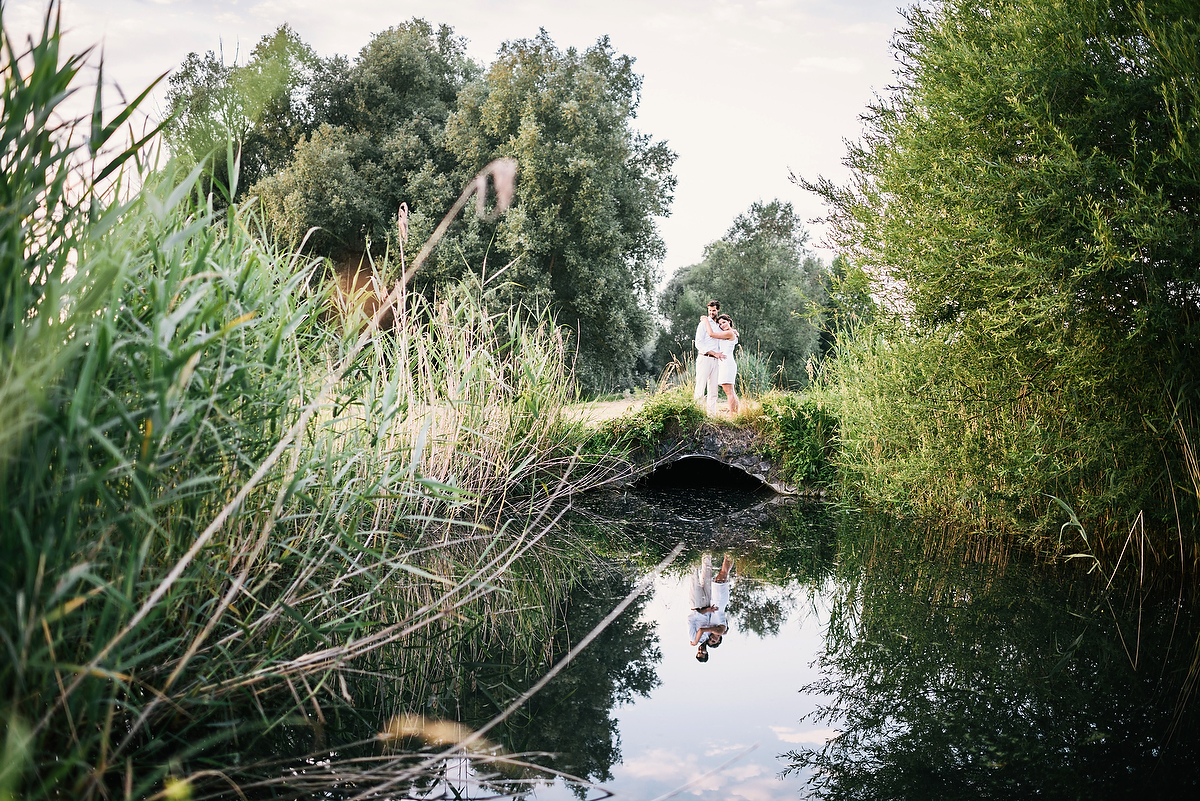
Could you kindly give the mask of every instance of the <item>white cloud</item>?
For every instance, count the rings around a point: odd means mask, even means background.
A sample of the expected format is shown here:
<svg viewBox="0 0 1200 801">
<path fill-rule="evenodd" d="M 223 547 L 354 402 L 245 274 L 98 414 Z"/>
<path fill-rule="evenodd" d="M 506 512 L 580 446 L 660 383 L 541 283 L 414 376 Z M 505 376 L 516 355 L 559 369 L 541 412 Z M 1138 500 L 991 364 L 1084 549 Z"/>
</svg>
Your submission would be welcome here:
<svg viewBox="0 0 1200 801">
<path fill-rule="evenodd" d="M 705 752 L 705 757 L 715 757 L 723 755 L 730 755 L 744 751 L 752 747 L 741 743 L 735 744 L 728 744 L 716 746 L 708 748 Z"/>
<path fill-rule="evenodd" d="M 749 801 L 773 801 L 781 797 L 780 790 L 780 783 L 776 779 L 764 778 L 753 781 L 744 782 L 725 788 L 724 793 L 727 798 L 740 798 Z"/>
<path fill-rule="evenodd" d="M 766 768 L 761 764 L 740 764 L 736 761 L 711 775 L 706 775 L 724 761 L 716 756 L 736 749 L 745 750 L 742 746 L 728 746 L 711 749 L 702 760 L 695 754 L 684 755 L 665 749 L 655 749 L 624 760 L 622 764 L 614 768 L 620 780 L 628 776 L 655 781 L 680 789 L 695 781 L 683 792 L 695 796 L 744 799 L 748 801 L 769 801 L 779 796 L 779 782 L 766 775 Z"/>
<path fill-rule="evenodd" d="M 721 774 L 730 780 L 737 781 L 742 781 L 760 776 L 764 773 L 764 767 L 760 764 L 755 764 L 739 765 L 735 764 L 722 769 Z"/>
<path fill-rule="evenodd" d="M 771 729 L 781 741 L 792 744 L 823 745 L 840 735 L 840 731 L 832 729 L 814 729 L 801 731 L 787 727 L 770 726 Z"/>
<path fill-rule="evenodd" d="M 695 774 L 699 761 L 695 753 L 683 756 L 665 749 L 654 749 L 626 759 L 622 764 L 622 772 L 627 772 L 633 776 L 667 782 L 682 779 L 686 780 Z"/>
</svg>

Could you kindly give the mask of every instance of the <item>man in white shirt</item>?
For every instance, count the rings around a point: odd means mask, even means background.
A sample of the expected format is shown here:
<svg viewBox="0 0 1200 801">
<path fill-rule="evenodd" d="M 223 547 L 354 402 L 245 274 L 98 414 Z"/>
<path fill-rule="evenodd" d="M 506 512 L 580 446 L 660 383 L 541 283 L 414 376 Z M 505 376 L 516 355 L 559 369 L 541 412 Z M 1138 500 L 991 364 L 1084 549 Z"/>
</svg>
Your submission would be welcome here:
<svg viewBox="0 0 1200 801">
<path fill-rule="evenodd" d="M 697 350 L 696 365 L 696 379 L 693 397 L 696 402 L 705 394 L 707 413 L 711 415 L 716 414 L 718 395 L 718 361 L 723 358 L 718 341 L 710 335 L 704 319 L 700 319 L 693 342 Z M 715 322 L 720 309 L 720 302 L 713 300 L 707 304 L 708 317 L 714 321 L 714 328 L 718 327 Z"/>
</svg>

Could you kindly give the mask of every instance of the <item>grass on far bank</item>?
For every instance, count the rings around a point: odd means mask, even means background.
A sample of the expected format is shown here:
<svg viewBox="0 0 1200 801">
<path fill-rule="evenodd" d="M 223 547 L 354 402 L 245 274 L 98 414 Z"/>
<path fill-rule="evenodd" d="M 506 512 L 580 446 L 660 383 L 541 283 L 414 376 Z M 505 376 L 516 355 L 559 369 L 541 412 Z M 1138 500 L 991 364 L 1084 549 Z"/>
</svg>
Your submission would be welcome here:
<svg viewBox="0 0 1200 801">
<path fill-rule="evenodd" d="M 706 429 L 728 427 L 753 430 L 759 437 L 765 454 L 777 462 L 787 480 L 798 485 L 831 484 L 835 478 L 834 462 L 837 430 L 836 420 L 814 401 L 803 394 L 771 390 L 759 397 L 743 396 L 740 411 L 733 415 L 706 415 L 702 402 L 694 402 L 689 385 L 662 388 L 638 406 L 618 418 L 602 422 L 594 428 L 587 448 L 592 451 L 637 450 L 655 447 L 669 440 L 677 440 L 698 435 Z"/>
</svg>

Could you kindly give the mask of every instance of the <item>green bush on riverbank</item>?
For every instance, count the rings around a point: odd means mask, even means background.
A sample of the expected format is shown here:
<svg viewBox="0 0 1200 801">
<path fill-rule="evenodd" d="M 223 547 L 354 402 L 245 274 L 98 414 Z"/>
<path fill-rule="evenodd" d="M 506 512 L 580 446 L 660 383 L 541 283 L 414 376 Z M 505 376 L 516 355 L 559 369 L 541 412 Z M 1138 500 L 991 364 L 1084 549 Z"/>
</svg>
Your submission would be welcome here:
<svg viewBox="0 0 1200 801">
<path fill-rule="evenodd" d="M 609 454 L 656 448 L 699 436 L 706 430 L 723 427 L 750 428 L 758 437 L 763 453 L 777 463 L 784 479 L 797 485 L 826 487 L 835 481 L 834 459 L 836 450 L 837 421 L 807 395 L 773 390 L 758 398 L 744 397 L 744 410 L 730 419 L 706 416 L 701 404 L 692 399 L 690 387 L 685 386 L 660 391 L 635 410 L 620 417 L 601 424 L 591 434 L 586 448 L 591 452 Z"/>
<path fill-rule="evenodd" d="M 838 421 L 809 396 L 791 393 L 771 392 L 759 399 L 760 412 L 753 424 L 765 439 L 768 454 L 778 460 L 786 478 L 797 485 L 831 485 L 836 479 L 835 461 L 837 449 Z"/>
<path fill-rule="evenodd" d="M 602 424 L 592 435 L 588 445 L 589 451 L 605 453 L 611 449 L 656 447 L 667 438 L 677 438 L 695 433 L 707 419 L 702 408 L 691 399 L 691 389 L 684 387 L 664 390 L 653 395 L 637 409 L 620 417 Z"/>
<path fill-rule="evenodd" d="M 854 175 L 846 187 L 823 180 L 803 183 L 829 202 L 831 242 L 881 281 L 875 287 L 894 301 L 894 314 L 842 345 L 823 371 L 823 404 L 840 419 L 842 479 L 868 503 L 924 516 L 955 518 L 983 531 L 1056 538 L 1064 518 L 1055 498 L 1073 507 L 1088 529 L 1104 535 L 1089 544 L 1116 553 L 1142 511 L 1172 543 L 1165 551 L 1191 563 L 1182 539 L 1196 547 L 1200 476 L 1191 457 L 1200 431 L 1200 294 L 1200 82 L 1200 27 L 1192 1 L 1164 0 L 1133 4 L 1112 0 L 940 0 L 905 13 L 909 25 L 894 40 L 900 67 L 896 86 L 865 115 L 867 133 L 847 154 Z"/>
</svg>

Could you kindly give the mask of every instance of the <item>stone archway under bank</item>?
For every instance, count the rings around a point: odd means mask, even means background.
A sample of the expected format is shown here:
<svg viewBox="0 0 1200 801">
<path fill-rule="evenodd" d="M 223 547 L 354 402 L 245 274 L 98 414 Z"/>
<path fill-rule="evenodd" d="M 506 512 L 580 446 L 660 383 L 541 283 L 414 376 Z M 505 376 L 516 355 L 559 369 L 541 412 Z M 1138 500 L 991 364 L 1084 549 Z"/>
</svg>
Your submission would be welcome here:
<svg viewBox="0 0 1200 801">
<path fill-rule="evenodd" d="M 718 486 L 751 490 L 767 488 L 781 495 L 821 498 L 825 496 L 825 489 L 793 484 L 784 477 L 782 467 L 759 435 L 752 430 L 727 427 L 706 426 L 692 435 L 667 436 L 655 446 L 645 447 L 635 454 L 630 478 L 624 483 L 629 486 L 690 487 Z"/>
</svg>

